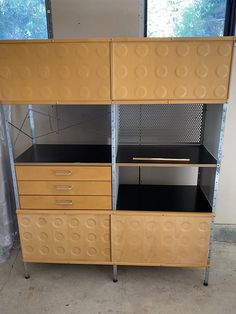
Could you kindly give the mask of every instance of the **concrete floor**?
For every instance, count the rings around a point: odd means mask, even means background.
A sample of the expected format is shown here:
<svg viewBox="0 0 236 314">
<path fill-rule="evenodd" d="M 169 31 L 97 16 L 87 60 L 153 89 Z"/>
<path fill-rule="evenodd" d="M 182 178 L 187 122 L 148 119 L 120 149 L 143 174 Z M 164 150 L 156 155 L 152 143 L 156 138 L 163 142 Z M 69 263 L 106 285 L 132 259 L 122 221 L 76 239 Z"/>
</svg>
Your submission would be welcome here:
<svg viewBox="0 0 236 314">
<path fill-rule="evenodd" d="M 197 313 L 206 314 L 212 313 L 217 314 L 236 314 L 236 244 L 215 243 L 213 249 L 212 268 L 210 276 L 210 284 L 207 288 L 203 286 L 203 271 L 190 269 L 134 267 L 118 267 L 118 283 L 113 283 L 111 279 L 111 267 L 101 266 L 59 265 L 37 264 L 30 264 L 31 277 L 28 281 L 23 278 L 19 251 L 15 250 L 7 263 L 0 265 L 0 314 L 37 314 L 50 313 L 65 314 L 69 313 L 108 314 L 117 313 L 128 314 L 166 314 L 171 313 L 180 314 L 193 314 Z"/>
</svg>

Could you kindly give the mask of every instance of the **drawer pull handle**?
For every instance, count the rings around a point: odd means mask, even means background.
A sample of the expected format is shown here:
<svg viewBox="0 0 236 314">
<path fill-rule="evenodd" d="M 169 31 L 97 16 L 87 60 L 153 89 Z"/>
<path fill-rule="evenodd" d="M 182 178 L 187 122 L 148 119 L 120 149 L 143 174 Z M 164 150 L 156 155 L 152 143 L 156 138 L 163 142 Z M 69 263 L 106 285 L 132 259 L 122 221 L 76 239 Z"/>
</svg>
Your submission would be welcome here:
<svg viewBox="0 0 236 314">
<path fill-rule="evenodd" d="M 165 158 L 149 157 L 134 157 L 131 159 L 138 161 L 166 161 L 175 162 L 173 161 L 178 162 L 190 162 L 190 158 Z"/>
<path fill-rule="evenodd" d="M 72 186 L 68 186 L 70 185 L 66 186 L 54 186 L 55 190 L 60 191 L 68 191 L 72 190 Z"/>
<path fill-rule="evenodd" d="M 57 205 L 72 205 L 73 204 L 72 200 L 59 200 L 54 203 Z"/>
<path fill-rule="evenodd" d="M 69 171 L 64 171 L 56 170 L 55 172 L 54 170 L 54 175 L 57 176 L 70 176 L 72 173 L 72 171 L 67 170 Z"/>
</svg>

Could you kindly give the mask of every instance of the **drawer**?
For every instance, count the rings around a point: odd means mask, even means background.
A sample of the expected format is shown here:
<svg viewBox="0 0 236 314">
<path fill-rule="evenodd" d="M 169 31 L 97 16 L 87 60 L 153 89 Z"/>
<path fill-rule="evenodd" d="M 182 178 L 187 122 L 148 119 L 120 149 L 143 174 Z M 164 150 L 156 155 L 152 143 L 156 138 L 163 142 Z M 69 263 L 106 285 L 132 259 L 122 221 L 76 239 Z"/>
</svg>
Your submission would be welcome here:
<svg viewBox="0 0 236 314">
<path fill-rule="evenodd" d="M 98 182 L 88 181 L 18 181 L 18 189 L 20 195 L 111 195 L 111 182 L 107 181 Z"/>
<path fill-rule="evenodd" d="M 25 210 L 18 210 L 17 214 L 22 252 L 24 261 L 39 262 L 43 262 L 84 263 L 109 262 L 111 258 L 110 255 L 110 216 L 107 214 L 95 214 L 91 212 L 79 214 L 79 211 L 69 211 L 65 213 L 53 210 L 49 211 Z"/>
<path fill-rule="evenodd" d="M 20 196 L 20 202 L 21 208 L 26 209 L 83 209 L 109 210 L 112 208 L 111 201 L 111 196 Z"/>
<path fill-rule="evenodd" d="M 76 180 L 81 181 L 111 181 L 111 167 L 107 166 L 16 166 L 16 172 L 17 180 L 52 180 L 59 181 L 57 180 L 70 181 Z"/>
</svg>

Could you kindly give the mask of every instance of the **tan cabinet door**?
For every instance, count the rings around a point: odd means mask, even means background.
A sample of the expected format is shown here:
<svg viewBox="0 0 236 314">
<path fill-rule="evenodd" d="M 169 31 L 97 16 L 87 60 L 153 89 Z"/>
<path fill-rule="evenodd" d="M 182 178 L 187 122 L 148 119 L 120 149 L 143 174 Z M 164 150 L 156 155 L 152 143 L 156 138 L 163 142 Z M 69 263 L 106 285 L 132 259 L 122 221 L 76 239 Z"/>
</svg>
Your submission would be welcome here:
<svg viewBox="0 0 236 314">
<path fill-rule="evenodd" d="M 223 37 L 221 38 L 190 38 L 168 39 L 136 39 L 118 40 L 114 39 L 112 45 L 112 98 L 117 103 L 148 103 L 148 101 L 155 103 L 224 103 L 228 97 L 229 82 L 233 47 L 233 37 Z"/>
<path fill-rule="evenodd" d="M 207 265 L 211 217 L 204 216 L 176 214 L 170 215 L 153 214 L 149 215 L 141 214 L 127 214 L 117 213 L 111 217 L 112 243 L 112 262 L 120 264 L 178 266 L 190 266 L 203 267 Z"/>
<path fill-rule="evenodd" d="M 110 57 L 109 40 L 77 40 L 71 41 L 67 40 L 55 41 L 46 40 L 42 41 L 21 41 L 17 42 L 13 41 L 5 42 L 0 42 L 0 83 L 1 89 L 0 102 L 8 104 L 14 103 L 23 104 L 29 103 L 34 104 L 97 104 L 110 103 Z"/>
<path fill-rule="evenodd" d="M 77 263 L 96 262 L 101 263 L 110 261 L 110 219 L 109 215 L 103 214 L 95 214 L 93 213 L 83 214 L 76 212 L 63 214 L 63 211 L 29 211 L 19 210 L 17 212 L 23 258 L 24 261 L 35 262 L 50 262 Z"/>
</svg>

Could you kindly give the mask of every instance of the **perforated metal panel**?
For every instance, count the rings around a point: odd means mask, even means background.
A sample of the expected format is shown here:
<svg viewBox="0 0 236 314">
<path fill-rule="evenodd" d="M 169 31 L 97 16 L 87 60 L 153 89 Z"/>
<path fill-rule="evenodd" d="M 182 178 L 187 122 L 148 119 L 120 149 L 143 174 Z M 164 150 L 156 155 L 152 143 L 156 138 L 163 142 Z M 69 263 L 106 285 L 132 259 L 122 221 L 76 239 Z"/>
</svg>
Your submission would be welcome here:
<svg viewBox="0 0 236 314">
<path fill-rule="evenodd" d="M 165 145 L 172 144 L 199 144 L 201 141 L 203 118 L 204 113 L 202 104 L 195 104 L 189 105 L 139 105 L 119 106 L 119 144 L 161 144 Z"/>
</svg>

